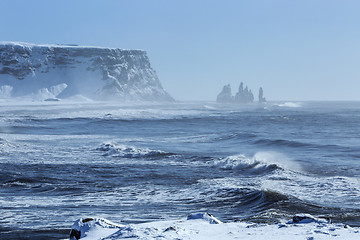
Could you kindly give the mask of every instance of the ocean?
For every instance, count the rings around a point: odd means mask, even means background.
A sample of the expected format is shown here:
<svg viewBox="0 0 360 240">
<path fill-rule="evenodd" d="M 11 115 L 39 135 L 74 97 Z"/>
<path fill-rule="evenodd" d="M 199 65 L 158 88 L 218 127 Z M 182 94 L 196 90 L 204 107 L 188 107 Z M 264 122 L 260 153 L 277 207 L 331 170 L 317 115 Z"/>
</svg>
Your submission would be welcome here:
<svg viewBox="0 0 360 240">
<path fill-rule="evenodd" d="M 260 223 L 274 223 L 289 218 L 298 213 L 308 213 L 318 217 L 329 217 L 334 222 L 339 222 L 353 226 L 360 226 L 360 102 L 270 102 L 266 104 L 234 105 L 223 105 L 212 102 L 181 102 L 170 104 L 124 104 L 100 102 L 83 103 L 65 102 L 20 103 L 0 101 L 0 239 L 66 239 L 75 220 L 82 217 L 102 217 L 117 223 L 139 223 L 182 218 L 193 212 L 208 212 L 225 222 L 238 221 L 250 221 Z"/>
</svg>

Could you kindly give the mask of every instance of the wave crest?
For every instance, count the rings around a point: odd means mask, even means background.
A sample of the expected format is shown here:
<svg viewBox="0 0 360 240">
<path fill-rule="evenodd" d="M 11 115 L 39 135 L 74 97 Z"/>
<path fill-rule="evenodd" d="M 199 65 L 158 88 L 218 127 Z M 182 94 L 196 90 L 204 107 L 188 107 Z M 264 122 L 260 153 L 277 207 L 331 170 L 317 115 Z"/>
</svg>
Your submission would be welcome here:
<svg viewBox="0 0 360 240">
<path fill-rule="evenodd" d="M 268 152 L 264 151 L 265 152 L 260 152 L 256 153 L 253 157 L 249 158 L 244 155 L 238 155 L 226 157 L 218 160 L 214 161 L 212 166 L 220 168 L 226 170 L 237 170 L 250 173 L 251 174 L 257 174 L 268 173 L 280 169 L 284 170 L 301 171 L 301 167 L 297 163 L 293 161 L 283 154 L 277 152 L 269 151 Z"/>
<path fill-rule="evenodd" d="M 298 102 L 286 102 L 282 103 L 274 104 L 273 106 L 281 107 L 296 108 L 302 107 L 302 103 Z"/>
<path fill-rule="evenodd" d="M 96 149 L 96 150 L 104 152 L 102 156 L 122 157 L 127 158 L 133 158 L 150 157 L 163 156 L 172 155 L 172 154 L 159 150 L 153 150 L 146 148 L 137 148 L 133 146 L 126 146 L 124 145 L 111 142 L 108 142 L 101 144 L 101 146 Z"/>
<path fill-rule="evenodd" d="M 243 155 L 234 155 L 236 156 L 231 156 L 218 160 L 214 161 L 213 166 L 216 167 L 226 170 L 238 170 L 251 173 L 266 173 L 280 168 L 281 167 L 276 164 L 270 164 L 257 160 L 254 156 L 253 158 L 249 158 Z"/>
</svg>

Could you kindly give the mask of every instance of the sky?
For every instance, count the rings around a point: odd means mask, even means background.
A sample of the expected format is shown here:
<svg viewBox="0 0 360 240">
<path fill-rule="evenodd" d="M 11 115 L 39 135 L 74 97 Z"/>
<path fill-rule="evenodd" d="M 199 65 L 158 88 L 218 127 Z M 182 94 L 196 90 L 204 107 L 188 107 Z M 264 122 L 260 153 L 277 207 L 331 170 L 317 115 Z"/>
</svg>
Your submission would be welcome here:
<svg viewBox="0 0 360 240">
<path fill-rule="evenodd" d="M 141 49 L 145 50 L 164 88 L 177 100 L 214 100 L 225 84 L 231 84 L 233 95 L 237 92 L 240 82 L 252 89 L 256 97 L 260 86 L 264 89 L 264 96 L 269 100 L 320 100 L 360 100 L 360 1 L 354 0 L 121 0 L 0 0 L 0 41 L 12 41 L 36 43 L 50 43 L 73 44 L 129 49 Z"/>
</svg>

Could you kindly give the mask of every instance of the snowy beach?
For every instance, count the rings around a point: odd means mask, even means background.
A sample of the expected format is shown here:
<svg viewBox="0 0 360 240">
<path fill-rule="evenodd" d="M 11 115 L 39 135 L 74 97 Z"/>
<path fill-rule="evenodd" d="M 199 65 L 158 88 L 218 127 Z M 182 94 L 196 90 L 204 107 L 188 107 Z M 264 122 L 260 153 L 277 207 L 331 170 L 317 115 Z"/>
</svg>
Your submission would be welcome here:
<svg viewBox="0 0 360 240">
<path fill-rule="evenodd" d="M 294 216 L 293 220 L 283 223 L 268 225 L 270 224 L 260 224 L 240 222 L 223 223 L 214 217 L 206 213 L 190 214 L 187 219 L 175 221 L 169 221 L 155 222 L 132 225 L 126 225 L 116 224 L 104 219 L 80 219 L 74 223 L 69 240 L 75 240 L 80 239 L 87 240 L 110 239 L 114 240 L 119 239 L 161 239 L 172 240 L 177 239 L 198 240 L 221 239 L 228 240 L 239 239 L 252 240 L 256 239 L 263 240 L 275 239 L 280 240 L 289 240 L 287 239 L 302 240 L 341 239 L 352 240 L 359 239 L 360 233 L 360 228 L 352 228 L 343 224 L 331 224 L 328 220 L 324 219 L 315 218 L 309 215 L 303 214 Z"/>
</svg>

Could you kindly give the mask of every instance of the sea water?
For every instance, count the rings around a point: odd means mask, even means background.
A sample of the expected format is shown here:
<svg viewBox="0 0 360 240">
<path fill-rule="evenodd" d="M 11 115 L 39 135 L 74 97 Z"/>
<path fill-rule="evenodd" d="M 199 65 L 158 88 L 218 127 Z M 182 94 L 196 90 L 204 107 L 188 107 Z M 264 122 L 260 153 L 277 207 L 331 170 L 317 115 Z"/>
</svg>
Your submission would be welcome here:
<svg viewBox="0 0 360 240">
<path fill-rule="evenodd" d="M 271 223 L 291 218 L 295 213 L 308 213 L 316 216 L 329 217 L 334 221 L 360 227 L 360 102 L 274 102 L 263 104 L 237 105 L 223 105 L 210 102 L 161 104 L 77 103 L 66 102 L 40 103 L 24 103 L 0 102 L 0 239 L 59 239 L 68 237 L 72 222 L 81 217 L 102 217 L 118 223 L 136 223 L 183 218 L 193 212 L 209 212 L 224 222 L 236 220 Z"/>
</svg>

